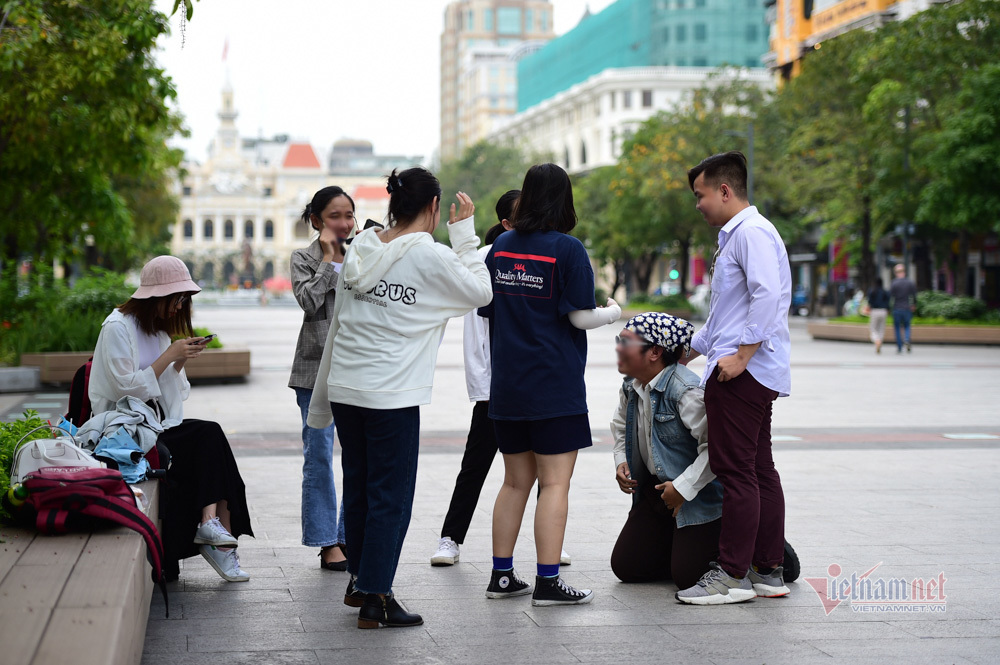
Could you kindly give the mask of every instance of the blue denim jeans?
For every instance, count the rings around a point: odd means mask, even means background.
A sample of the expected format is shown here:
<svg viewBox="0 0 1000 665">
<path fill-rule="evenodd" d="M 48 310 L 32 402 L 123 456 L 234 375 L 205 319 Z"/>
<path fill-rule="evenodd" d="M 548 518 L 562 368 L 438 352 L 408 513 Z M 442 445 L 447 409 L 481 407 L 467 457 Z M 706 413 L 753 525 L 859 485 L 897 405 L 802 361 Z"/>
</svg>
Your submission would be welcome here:
<svg viewBox="0 0 1000 665">
<path fill-rule="evenodd" d="M 390 593 L 403 543 L 410 521 L 415 487 L 419 438 L 419 407 L 382 410 L 330 403 L 341 442 L 344 473 L 343 499 L 345 506 L 348 570 L 357 577 L 356 588 L 365 593 Z"/>
<path fill-rule="evenodd" d="M 295 387 L 295 391 L 302 418 L 303 472 L 301 508 L 302 544 L 311 547 L 324 547 L 345 542 L 344 507 L 340 507 L 339 518 L 333 468 L 334 424 L 322 429 L 315 429 L 307 426 L 306 422 L 312 390 Z"/>
<path fill-rule="evenodd" d="M 910 344 L 911 330 L 911 323 L 913 316 L 912 310 L 907 309 L 903 310 L 894 310 L 893 313 L 896 342 L 898 350 L 901 352 L 904 344 Z M 901 329 L 906 332 L 901 335 Z"/>
</svg>

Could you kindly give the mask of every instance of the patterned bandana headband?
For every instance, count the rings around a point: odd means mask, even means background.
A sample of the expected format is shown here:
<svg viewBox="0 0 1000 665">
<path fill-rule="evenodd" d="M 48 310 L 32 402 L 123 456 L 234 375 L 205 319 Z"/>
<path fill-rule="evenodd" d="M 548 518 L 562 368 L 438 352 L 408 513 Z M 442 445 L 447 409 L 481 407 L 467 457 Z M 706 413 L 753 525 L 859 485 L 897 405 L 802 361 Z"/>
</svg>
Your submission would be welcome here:
<svg viewBox="0 0 1000 665">
<path fill-rule="evenodd" d="M 625 328 L 647 341 L 657 346 L 661 346 L 670 352 L 674 352 L 679 348 L 683 348 L 686 355 L 690 355 L 690 344 L 694 331 L 694 326 L 686 320 L 661 312 L 646 312 L 633 317 L 626 323 Z"/>
</svg>

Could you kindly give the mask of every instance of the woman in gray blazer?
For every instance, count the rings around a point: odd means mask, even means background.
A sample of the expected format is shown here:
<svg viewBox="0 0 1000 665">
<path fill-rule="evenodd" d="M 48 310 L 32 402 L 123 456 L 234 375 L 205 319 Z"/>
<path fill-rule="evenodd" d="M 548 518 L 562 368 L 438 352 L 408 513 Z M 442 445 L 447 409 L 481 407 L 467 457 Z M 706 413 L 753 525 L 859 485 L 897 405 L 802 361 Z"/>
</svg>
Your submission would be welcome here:
<svg viewBox="0 0 1000 665">
<path fill-rule="evenodd" d="M 304 456 L 301 513 L 303 546 L 320 547 L 321 569 L 345 572 L 347 566 L 344 533 L 343 505 L 338 515 L 333 466 L 334 424 L 322 429 L 313 429 L 306 424 L 309 403 L 334 309 L 335 292 L 344 255 L 344 242 L 355 226 L 355 205 L 353 200 L 341 187 L 329 186 L 318 191 L 302 213 L 302 221 L 318 232 L 318 236 L 309 246 L 293 251 L 291 259 L 293 294 L 304 312 L 303 322 L 298 337 L 289 385 L 295 392 L 302 419 L 302 435 Z"/>
</svg>

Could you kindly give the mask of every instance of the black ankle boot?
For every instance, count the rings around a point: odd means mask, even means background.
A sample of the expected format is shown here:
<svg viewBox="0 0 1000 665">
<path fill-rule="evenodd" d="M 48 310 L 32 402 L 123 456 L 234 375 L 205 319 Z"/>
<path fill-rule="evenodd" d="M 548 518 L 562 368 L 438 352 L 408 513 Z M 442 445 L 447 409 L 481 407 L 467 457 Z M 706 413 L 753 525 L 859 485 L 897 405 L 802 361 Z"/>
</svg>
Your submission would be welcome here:
<svg viewBox="0 0 1000 665">
<path fill-rule="evenodd" d="M 403 627 L 418 626 L 423 623 L 422 617 L 417 614 L 408 612 L 391 594 L 383 598 L 376 594 L 367 594 L 359 613 L 358 622 L 358 629 L 373 629 L 381 626 L 392 627 Z"/>
<path fill-rule="evenodd" d="M 349 583 L 345 592 L 344 604 L 350 607 L 360 608 L 364 604 L 365 596 L 363 592 L 358 591 L 355 585 L 356 581 L 356 577 L 352 575 L 349 581 Z"/>
</svg>

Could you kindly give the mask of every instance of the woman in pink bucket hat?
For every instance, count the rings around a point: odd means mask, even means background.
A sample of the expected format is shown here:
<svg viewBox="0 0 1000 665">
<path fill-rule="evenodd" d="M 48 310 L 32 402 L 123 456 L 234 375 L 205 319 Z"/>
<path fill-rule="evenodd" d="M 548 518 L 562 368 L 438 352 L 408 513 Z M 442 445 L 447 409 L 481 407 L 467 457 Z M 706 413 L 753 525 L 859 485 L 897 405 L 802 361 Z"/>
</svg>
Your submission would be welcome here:
<svg viewBox="0 0 1000 665">
<path fill-rule="evenodd" d="M 163 429 L 156 442 L 168 448 L 171 462 L 162 490 L 161 509 L 163 520 L 164 566 L 169 580 L 179 576 L 178 560 L 201 554 L 226 581 L 248 581 L 249 575 L 241 569 L 237 552 L 238 536 L 252 534 L 243 481 L 225 433 L 217 423 L 183 418 L 183 402 L 191 392 L 184 368 L 185 363 L 203 352 L 208 339 L 194 336 L 191 321 L 191 297 L 200 291 L 182 260 L 172 256 L 159 256 L 149 261 L 142 269 L 139 288 L 104 320 L 94 355 L 88 394 L 95 414 L 114 410 L 119 399 L 129 396 L 143 400 L 156 414 Z"/>
</svg>

